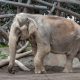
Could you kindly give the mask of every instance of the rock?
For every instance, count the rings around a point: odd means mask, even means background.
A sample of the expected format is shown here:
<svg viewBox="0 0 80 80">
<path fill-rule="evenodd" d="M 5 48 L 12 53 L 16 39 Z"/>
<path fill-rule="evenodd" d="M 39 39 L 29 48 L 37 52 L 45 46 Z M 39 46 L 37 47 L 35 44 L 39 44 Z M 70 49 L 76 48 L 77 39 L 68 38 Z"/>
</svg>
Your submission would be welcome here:
<svg viewBox="0 0 80 80">
<path fill-rule="evenodd" d="M 66 62 L 66 56 L 61 54 L 53 54 L 51 53 L 46 56 L 44 61 L 45 65 L 54 66 L 59 66 L 64 67 L 64 66 Z"/>
</svg>

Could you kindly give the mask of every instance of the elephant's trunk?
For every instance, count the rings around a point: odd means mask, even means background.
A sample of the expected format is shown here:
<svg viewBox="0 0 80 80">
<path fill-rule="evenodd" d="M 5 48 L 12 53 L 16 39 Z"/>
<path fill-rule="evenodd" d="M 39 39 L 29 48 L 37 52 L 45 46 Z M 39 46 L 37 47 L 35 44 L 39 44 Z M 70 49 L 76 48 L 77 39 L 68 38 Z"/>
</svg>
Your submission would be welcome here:
<svg viewBox="0 0 80 80">
<path fill-rule="evenodd" d="M 10 59 L 8 69 L 9 73 L 13 73 L 13 65 L 14 67 L 16 53 L 17 41 L 18 40 L 15 34 L 16 33 L 11 33 L 9 36 L 9 50 L 10 54 L 9 52 Z"/>
</svg>

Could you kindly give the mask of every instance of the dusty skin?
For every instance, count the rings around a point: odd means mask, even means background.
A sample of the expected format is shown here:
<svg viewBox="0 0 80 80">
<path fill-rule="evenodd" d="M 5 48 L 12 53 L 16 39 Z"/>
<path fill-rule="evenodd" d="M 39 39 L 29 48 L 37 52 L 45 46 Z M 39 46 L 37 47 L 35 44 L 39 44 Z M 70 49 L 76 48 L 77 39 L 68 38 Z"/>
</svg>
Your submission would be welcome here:
<svg viewBox="0 0 80 80">
<path fill-rule="evenodd" d="M 80 26 L 76 23 L 66 19 L 62 17 L 54 16 L 40 15 L 34 14 L 36 15 L 32 14 L 21 13 L 16 15 L 11 26 L 9 38 L 9 44 L 10 56 L 10 60 L 8 68 L 8 70 L 10 73 L 14 73 L 13 66 L 14 68 L 14 62 L 16 53 L 16 49 L 18 41 L 21 40 L 29 40 L 32 46 L 33 53 L 34 55 L 34 59 L 35 73 L 46 73 L 46 72 L 43 61 L 45 56 L 50 52 L 51 52 L 55 54 L 65 54 L 67 58 L 66 64 L 64 69 L 63 72 L 72 72 L 72 62 L 74 58 L 74 57 L 78 57 L 79 59 L 80 55 L 79 57 L 80 49 Z"/>
</svg>

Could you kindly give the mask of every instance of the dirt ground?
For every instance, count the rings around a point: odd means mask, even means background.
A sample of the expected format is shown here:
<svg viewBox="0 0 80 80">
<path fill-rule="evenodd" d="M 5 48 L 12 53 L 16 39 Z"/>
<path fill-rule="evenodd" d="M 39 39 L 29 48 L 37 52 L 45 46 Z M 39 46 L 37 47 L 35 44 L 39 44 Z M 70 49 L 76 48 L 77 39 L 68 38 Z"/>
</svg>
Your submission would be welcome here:
<svg viewBox="0 0 80 80">
<path fill-rule="evenodd" d="M 14 67 L 16 68 L 16 73 L 14 74 L 9 74 L 7 70 L 7 67 L 5 67 L 0 69 L 0 80 L 80 80 L 80 69 L 74 69 L 74 73 L 62 73 L 63 68 L 59 67 L 54 66 L 56 67 L 54 67 L 46 66 L 47 72 L 47 74 L 34 74 L 33 68 L 32 67 L 30 72 L 25 71 L 27 72 L 21 71 L 18 67 Z"/>
</svg>

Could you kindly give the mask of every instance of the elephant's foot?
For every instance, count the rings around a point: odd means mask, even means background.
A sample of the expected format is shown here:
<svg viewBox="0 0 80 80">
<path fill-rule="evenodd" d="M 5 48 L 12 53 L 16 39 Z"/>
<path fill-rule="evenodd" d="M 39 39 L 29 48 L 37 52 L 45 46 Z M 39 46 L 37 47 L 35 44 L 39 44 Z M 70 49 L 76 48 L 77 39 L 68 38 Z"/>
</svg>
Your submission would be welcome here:
<svg viewBox="0 0 80 80">
<path fill-rule="evenodd" d="M 35 69 L 35 73 L 38 74 L 42 74 L 46 73 L 46 71 L 44 67 L 40 68 L 42 69 Z"/>
<path fill-rule="evenodd" d="M 36 70 L 35 69 L 35 74 L 42 74 L 46 73 L 46 71 Z"/>
<path fill-rule="evenodd" d="M 65 73 L 72 73 L 74 71 L 72 69 L 68 69 L 66 68 L 62 71 Z"/>
<path fill-rule="evenodd" d="M 42 73 L 47 73 L 44 66 L 43 68 L 42 66 L 42 71 L 41 69 Z"/>
<path fill-rule="evenodd" d="M 12 74 L 15 74 L 15 70 L 12 66 L 8 66 L 8 72 Z"/>
</svg>

